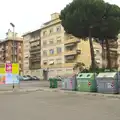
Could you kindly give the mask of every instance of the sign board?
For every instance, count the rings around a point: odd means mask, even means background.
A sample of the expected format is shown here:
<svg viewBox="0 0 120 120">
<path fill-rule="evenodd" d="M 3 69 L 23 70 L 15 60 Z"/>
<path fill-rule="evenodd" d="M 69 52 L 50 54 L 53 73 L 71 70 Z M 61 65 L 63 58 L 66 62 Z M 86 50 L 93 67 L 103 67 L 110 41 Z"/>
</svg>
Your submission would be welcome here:
<svg viewBox="0 0 120 120">
<path fill-rule="evenodd" d="M 14 84 L 12 83 L 17 84 L 19 83 L 18 74 L 19 76 L 19 64 L 17 63 L 8 63 L 4 64 L 0 64 L 0 84 Z"/>
<path fill-rule="evenodd" d="M 12 73 L 12 64 L 10 63 L 6 63 L 5 67 L 7 67 L 5 69 L 7 73 Z"/>
</svg>

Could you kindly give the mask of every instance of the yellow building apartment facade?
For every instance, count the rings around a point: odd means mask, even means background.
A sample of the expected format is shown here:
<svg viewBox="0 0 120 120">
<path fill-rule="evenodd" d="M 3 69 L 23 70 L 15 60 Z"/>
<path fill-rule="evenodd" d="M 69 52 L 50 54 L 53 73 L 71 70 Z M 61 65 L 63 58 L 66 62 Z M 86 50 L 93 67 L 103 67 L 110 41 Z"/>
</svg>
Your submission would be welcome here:
<svg viewBox="0 0 120 120">
<path fill-rule="evenodd" d="M 41 31 L 41 68 L 49 71 L 48 77 L 59 76 L 66 74 L 70 74 L 73 73 L 73 68 L 76 62 L 82 62 L 87 66 L 85 67 L 89 67 L 91 63 L 90 56 L 90 52 L 89 41 L 84 41 L 74 37 L 71 35 L 66 34 L 63 27 L 62 28 L 61 22 L 59 18 L 59 14 L 57 13 L 55 13 L 51 15 L 51 20 L 48 22 L 47 22 L 42 26 Z"/>
</svg>

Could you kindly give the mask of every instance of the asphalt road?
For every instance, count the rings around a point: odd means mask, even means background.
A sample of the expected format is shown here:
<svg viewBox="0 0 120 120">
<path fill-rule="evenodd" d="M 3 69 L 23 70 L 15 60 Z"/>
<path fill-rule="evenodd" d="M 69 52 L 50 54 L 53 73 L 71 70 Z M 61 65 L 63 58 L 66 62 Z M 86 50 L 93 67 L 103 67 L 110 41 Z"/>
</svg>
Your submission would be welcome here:
<svg viewBox="0 0 120 120">
<path fill-rule="evenodd" d="M 17 89 L 22 88 L 20 89 L 34 88 L 38 87 L 36 88 L 41 87 L 49 87 L 49 81 L 21 81 L 20 84 L 16 84 L 15 87 Z M 0 91 L 12 90 L 13 89 L 12 85 L 13 86 L 12 84 L 8 85 L 0 85 Z M 61 84 L 59 81 L 59 86 L 60 88 Z"/>
<path fill-rule="evenodd" d="M 70 95 L 61 93 L 53 92 L 32 92 L 30 93 L 9 93 L 2 95 L 1 93 L 0 98 L 0 119 L 3 120 L 120 120 L 120 100 L 111 98 L 103 98 L 99 96 L 90 96 L 84 95 L 79 96 L 75 95 Z"/>
</svg>

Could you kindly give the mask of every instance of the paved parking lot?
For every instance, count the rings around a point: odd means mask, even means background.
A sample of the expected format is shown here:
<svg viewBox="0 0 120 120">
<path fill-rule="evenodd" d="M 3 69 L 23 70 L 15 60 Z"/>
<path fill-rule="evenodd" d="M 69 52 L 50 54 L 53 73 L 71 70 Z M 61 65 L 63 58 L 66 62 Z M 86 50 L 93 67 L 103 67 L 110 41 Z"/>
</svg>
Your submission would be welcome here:
<svg viewBox="0 0 120 120">
<path fill-rule="evenodd" d="M 17 89 L 21 88 L 22 89 L 32 88 L 41 87 L 49 87 L 49 81 L 21 81 L 20 84 L 15 85 L 16 90 Z M 12 90 L 13 89 L 12 86 L 14 85 L 10 84 L 12 85 L 0 85 L 0 91 Z M 61 85 L 60 81 L 58 86 L 60 87 Z"/>
<path fill-rule="evenodd" d="M 98 96 L 94 96 L 80 95 L 82 96 L 63 94 L 64 93 L 50 92 L 32 92 L 30 93 L 7 93 L 3 95 L 1 93 L 0 98 L 0 119 L 3 120 L 120 120 L 120 100 L 118 99 L 109 98 L 105 98 Z"/>
</svg>

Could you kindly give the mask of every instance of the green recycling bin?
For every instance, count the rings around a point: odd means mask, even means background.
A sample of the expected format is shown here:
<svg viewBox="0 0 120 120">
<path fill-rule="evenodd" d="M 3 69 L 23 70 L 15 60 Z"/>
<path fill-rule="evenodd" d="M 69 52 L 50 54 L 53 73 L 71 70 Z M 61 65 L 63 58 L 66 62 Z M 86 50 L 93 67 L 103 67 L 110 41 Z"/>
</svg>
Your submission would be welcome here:
<svg viewBox="0 0 120 120">
<path fill-rule="evenodd" d="M 96 74 L 94 73 L 79 73 L 76 78 L 77 80 L 77 89 L 78 91 L 87 92 L 96 92 L 97 90 L 96 78 Z"/>
<path fill-rule="evenodd" d="M 50 84 L 50 88 L 57 88 L 58 87 L 58 83 L 56 78 L 49 78 Z"/>
</svg>

